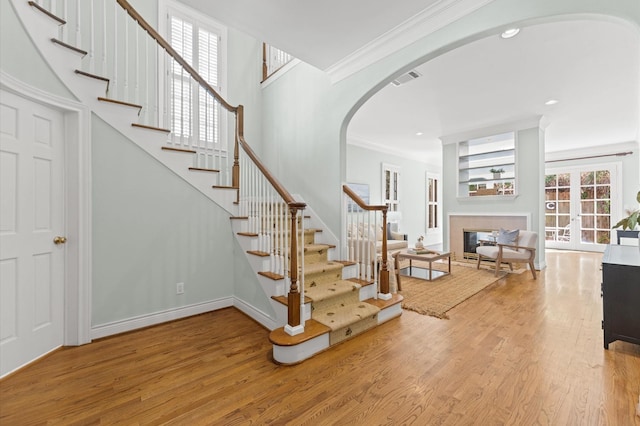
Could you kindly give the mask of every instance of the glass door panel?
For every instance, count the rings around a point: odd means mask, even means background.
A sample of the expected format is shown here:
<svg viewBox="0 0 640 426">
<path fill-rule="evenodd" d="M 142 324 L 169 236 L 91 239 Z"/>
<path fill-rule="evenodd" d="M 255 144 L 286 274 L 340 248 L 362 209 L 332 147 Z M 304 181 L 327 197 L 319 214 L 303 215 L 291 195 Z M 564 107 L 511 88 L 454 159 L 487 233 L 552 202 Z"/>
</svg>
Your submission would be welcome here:
<svg viewBox="0 0 640 426">
<path fill-rule="evenodd" d="M 545 238 L 547 247 L 592 251 L 602 251 L 611 240 L 611 218 L 613 202 L 612 197 L 616 173 L 614 164 L 606 167 L 601 166 L 563 170 L 548 170 L 545 179 Z"/>
</svg>

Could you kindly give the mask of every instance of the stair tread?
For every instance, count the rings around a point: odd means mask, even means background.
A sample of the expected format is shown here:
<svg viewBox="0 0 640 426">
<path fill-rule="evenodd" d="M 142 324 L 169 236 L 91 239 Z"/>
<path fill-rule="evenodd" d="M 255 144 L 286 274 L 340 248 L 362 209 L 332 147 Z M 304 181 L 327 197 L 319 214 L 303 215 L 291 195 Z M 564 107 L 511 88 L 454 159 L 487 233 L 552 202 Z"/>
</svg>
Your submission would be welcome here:
<svg viewBox="0 0 640 426">
<path fill-rule="evenodd" d="M 357 278 L 348 278 L 347 280 L 360 285 L 362 287 L 363 287 L 374 284 L 374 281 L 364 280 Z"/>
<path fill-rule="evenodd" d="M 327 283 L 316 285 L 305 283 L 305 296 L 309 298 L 314 302 L 318 302 L 339 296 L 343 294 L 347 294 L 359 290 L 361 286 L 359 284 L 352 281 L 344 280 L 339 280 L 332 283 Z"/>
<path fill-rule="evenodd" d="M 268 271 L 261 271 L 257 273 L 260 275 L 266 277 L 275 281 L 278 280 L 280 280 L 285 278 L 283 275 Z"/>
<path fill-rule="evenodd" d="M 392 294 L 392 298 L 388 300 L 380 299 L 368 299 L 364 301 L 377 307 L 381 310 L 397 304 L 403 302 L 403 296 L 398 294 Z"/>
<path fill-rule="evenodd" d="M 54 38 L 51 39 L 52 42 L 68 49 L 83 56 L 87 56 L 88 52 L 84 50 L 64 42 L 58 39 Z"/>
<path fill-rule="evenodd" d="M 342 269 L 343 265 L 339 263 L 330 261 L 329 262 L 325 262 L 310 264 L 305 264 L 305 275 L 317 274 L 328 271 L 337 271 Z"/>
<path fill-rule="evenodd" d="M 324 334 L 330 333 L 331 329 L 325 325 L 318 322 L 312 319 L 305 321 L 304 332 L 293 337 L 285 332 L 283 326 L 272 331 L 269 335 L 269 339 L 272 344 L 280 346 L 294 346 L 300 344 Z"/>
<path fill-rule="evenodd" d="M 44 14 L 50 18 L 58 22 L 59 25 L 65 25 L 66 21 L 63 19 L 50 12 L 46 9 L 34 1 L 28 1 L 28 4 Z"/>
<path fill-rule="evenodd" d="M 313 243 L 315 244 L 308 244 L 304 246 L 304 251 L 307 252 L 311 252 L 325 250 L 331 248 L 335 248 L 335 245 L 325 244 L 317 244 Z"/>
<path fill-rule="evenodd" d="M 165 151 L 169 151 L 183 153 L 196 154 L 196 151 L 194 150 L 179 148 L 178 148 L 163 146 L 161 149 Z"/>
<path fill-rule="evenodd" d="M 196 167 L 189 167 L 189 170 L 192 171 L 198 171 L 207 172 L 218 173 L 221 171 L 217 169 L 204 168 Z"/>
<path fill-rule="evenodd" d="M 171 129 L 162 128 L 154 126 L 147 125 L 136 123 L 135 123 L 130 124 L 134 127 L 142 129 L 157 131 L 165 133 L 171 133 Z"/>
<path fill-rule="evenodd" d="M 381 310 L 377 306 L 360 300 L 359 302 L 347 303 L 340 305 L 330 305 L 313 311 L 312 318 L 320 323 L 325 325 L 335 331 L 369 318 L 376 315 Z"/>
<path fill-rule="evenodd" d="M 124 106 L 138 109 L 142 109 L 142 106 L 137 104 L 132 103 L 113 99 L 104 97 L 98 97 L 97 99 L 100 101 Z"/>
</svg>

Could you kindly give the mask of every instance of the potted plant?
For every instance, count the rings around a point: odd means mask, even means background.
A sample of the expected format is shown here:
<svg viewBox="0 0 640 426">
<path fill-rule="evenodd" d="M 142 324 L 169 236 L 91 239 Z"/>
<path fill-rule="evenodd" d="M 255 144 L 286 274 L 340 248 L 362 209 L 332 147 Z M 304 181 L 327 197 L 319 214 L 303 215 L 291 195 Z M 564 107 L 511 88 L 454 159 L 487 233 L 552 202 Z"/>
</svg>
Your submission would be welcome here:
<svg viewBox="0 0 640 426">
<path fill-rule="evenodd" d="M 495 168 L 491 168 L 490 171 L 493 175 L 494 180 L 495 179 L 498 179 L 502 176 L 500 175 L 506 171 L 502 168 L 497 169 Z"/>
<path fill-rule="evenodd" d="M 639 220 L 640 212 L 640 208 L 636 208 L 635 210 L 625 210 L 628 216 L 620 220 L 617 224 L 612 227 L 617 228 L 622 227 L 623 230 L 633 230 L 637 227 Z M 640 204 L 640 191 L 638 191 L 636 199 Z"/>
</svg>

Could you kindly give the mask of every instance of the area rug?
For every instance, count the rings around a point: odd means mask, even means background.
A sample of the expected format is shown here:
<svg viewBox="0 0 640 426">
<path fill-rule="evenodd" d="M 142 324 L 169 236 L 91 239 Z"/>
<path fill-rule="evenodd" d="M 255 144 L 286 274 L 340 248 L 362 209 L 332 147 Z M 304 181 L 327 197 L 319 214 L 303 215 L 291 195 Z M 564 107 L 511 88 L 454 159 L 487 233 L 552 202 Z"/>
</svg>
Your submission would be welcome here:
<svg viewBox="0 0 640 426">
<path fill-rule="evenodd" d="M 502 273 L 496 278 L 494 272 L 473 267 L 452 265 L 451 275 L 441 277 L 433 281 L 429 281 L 405 276 L 401 276 L 401 283 L 402 291 L 397 292 L 404 297 L 402 308 L 422 314 L 448 320 L 447 312 L 454 307 L 473 296 L 485 288 L 502 278 L 506 273 Z"/>
</svg>

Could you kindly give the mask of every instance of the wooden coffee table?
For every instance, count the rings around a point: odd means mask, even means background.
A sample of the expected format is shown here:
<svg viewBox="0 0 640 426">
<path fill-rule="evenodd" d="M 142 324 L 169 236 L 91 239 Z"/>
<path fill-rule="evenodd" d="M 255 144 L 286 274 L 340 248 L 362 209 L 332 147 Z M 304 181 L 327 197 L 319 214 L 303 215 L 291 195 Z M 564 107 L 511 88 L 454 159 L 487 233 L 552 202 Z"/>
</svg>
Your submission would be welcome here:
<svg viewBox="0 0 640 426">
<path fill-rule="evenodd" d="M 439 252 L 430 250 L 428 253 L 412 253 L 407 250 L 403 250 L 393 254 L 395 271 L 397 279 L 397 284 L 398 290 L 401 290 L 401 276 L 407 276 L 432 281 L 443 276 L 451 274 L 451 263 L 450 252 Z M 435 270 L 432 267 L 432 262 L 447 259 L 448 263 L 447 271 Z M 409 259 L 409 266 L 405 268 L 400 268 L 400 261 L 403 259 Z M 413 260 L 417 261 L 426 262 L 428 266 L 413 266 Z"/>
</svg>

